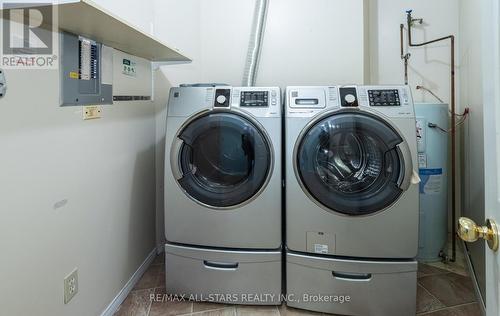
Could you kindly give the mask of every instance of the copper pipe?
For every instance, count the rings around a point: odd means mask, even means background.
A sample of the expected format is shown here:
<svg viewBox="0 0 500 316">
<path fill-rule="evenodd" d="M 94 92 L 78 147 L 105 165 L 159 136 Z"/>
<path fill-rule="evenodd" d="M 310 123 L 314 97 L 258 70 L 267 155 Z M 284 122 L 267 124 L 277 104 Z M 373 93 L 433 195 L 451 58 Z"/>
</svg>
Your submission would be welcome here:
<svg viewBox="0 0 500 316">
<path fill-rule="evenodd" d="M 408 60 L 410 57 L 411 56 L 410 53 L 404 53 L 404 44 L 403 46 L 404 38 L 404 25 L 402 24 L 400 24 L 400 55 L 402 60 L 404 60 L 404 81 L 405 85 L 408 85 Z"/>
<path fill-rule="evenodd" d="M 449 260 L 453 262 L 456 260 L 456 242 L 455 238 L 456 234 L 456 164 L 456 126 L 455 91 L 455 39 L 454 35 L 450 35 L 425 42 L 419 43 L 412 43 L 411 29 L 413 21 L 418 21 L 422 24 L 422 19 L 413 19 L 411 15 L 411 10 L 407 12 L 407 26 L 408 42 L 410 47 L 419 47 L 441 41 L 450 40 L 451 47 L 450 51 L 451 55 L 450 57 L 451 63 L 450 67 L 451 91 L 450 90 L 451 98 L 450 104 L 451 118 L 451 127 L 450 131 L 451 137 L 451 165 L 451 178 L 452 183 L 451 187 L 452 211 L 452 258 Z"/>
<path fill-rule="evenodd" d="M 404 47 L 403 43 L 404 35 L 403 33 L 404 29 L 404 25 L 402 24 L 400 24 L 400 54 L 402 59 L 404 55 Z"/>
<path fill-rule="evenodd" d="M 423 86 L 419 85 L 417 85 L 416 88 L 418 90 L 423 90 L 427 92 L 437 99 L 439 102 L 444 103 L 445 103 L 444 101 L 431 90 Z"/>
</svg>

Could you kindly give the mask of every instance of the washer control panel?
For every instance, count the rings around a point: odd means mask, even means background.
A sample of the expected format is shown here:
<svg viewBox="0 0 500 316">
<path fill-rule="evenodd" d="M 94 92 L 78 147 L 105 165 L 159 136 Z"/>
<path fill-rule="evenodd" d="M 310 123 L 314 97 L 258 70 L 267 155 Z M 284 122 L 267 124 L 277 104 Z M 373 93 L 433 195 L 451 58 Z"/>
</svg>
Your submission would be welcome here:
<svg viewBox="0 0 500 316">
<path fill-rule="evenodd" d="M 398 89 L 382 89 L 380 90 L 368 90 L 369 106 L 401 106 L 400 98 Z"/>
<path fill-rule="evenodd" d="M 350 110 L 362 110 L 368 108 L 384 114 L 389 117 L 414 117 L 414 108 L 410 88 L 405 85 L 375 85 L 371 86 L 363 85 L 345 85 L 343 86 L 288 86 L 286 92 L 286 101 L 285 108 L 287 117 L 312 117 L 323 111 L 337 109 Z"/>
<path fill-rule="evenodd" d="M 269 91 L 242 91 L 240 95 L 240 107 L 268 107 L 269 105 Z"/>
<path fill-rule="evenodd" d="M 281 117 L 281 93 L 279 87 L 232 87 L 231 96 L 231 108 L 238 108 L 247 112 L 248 112 L 257 117 Z"/>
</svg>

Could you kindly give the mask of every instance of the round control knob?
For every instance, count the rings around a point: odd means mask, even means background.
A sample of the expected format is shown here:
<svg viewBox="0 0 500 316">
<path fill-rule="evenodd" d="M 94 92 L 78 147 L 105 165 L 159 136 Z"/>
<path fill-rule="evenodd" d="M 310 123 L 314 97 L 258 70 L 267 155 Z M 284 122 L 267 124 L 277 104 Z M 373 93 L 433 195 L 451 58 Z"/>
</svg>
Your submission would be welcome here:
<svg viewBox="0 0 500 316">
<path fill-rule="evenodd" d="M 356 101 L 356 97 L 355 96 L 351 94 L 346 94 L 344 98 L 347 104 L 352 104 Z"/>
<path fill-rule="evenodd" d="M 219 95 L 216 99 L 217 103 L 222 104 L 224 104 L 226 102 L 227 98 L 223 95 Z"/>
</svg>

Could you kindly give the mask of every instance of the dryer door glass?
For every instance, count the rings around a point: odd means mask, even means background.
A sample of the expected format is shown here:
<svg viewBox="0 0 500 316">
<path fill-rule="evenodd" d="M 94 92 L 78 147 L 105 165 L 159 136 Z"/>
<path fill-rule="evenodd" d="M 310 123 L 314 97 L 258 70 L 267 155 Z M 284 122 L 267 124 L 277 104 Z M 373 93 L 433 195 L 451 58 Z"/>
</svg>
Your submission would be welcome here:
<svg viewBox="0 0 500 316">
<path fill-rule="evenodd" d="M 270 172 L 271 160 L 271 149 L 266 137 L 260 129 L 248 119 L 235 113 L 217 111 L 202 116 L 189 123 L 178 136 L 184 141 L 179 153 L 179 164 L 183 176 L 178 182 L 189 196 L 202 204 L 214 207 L 229 207 L 243 203 L 256 195 L 265 184 Z"/>
<path fill-rule="evenodd" d="M 325 118 L 314 124 L 308 129 L 300 141 L 295 162 L 297 172 L 303 187 L 312 198 L 332 211 L 348 215 L 366 215 L 382 210 L 396 201 L 403 191 L 398 187 L 404 174 L 404 162 L 397 146 L 403 140 L 395 130 L 381 119 L 373 115 L 356 111 L 337 113 Z"/>
</svg>

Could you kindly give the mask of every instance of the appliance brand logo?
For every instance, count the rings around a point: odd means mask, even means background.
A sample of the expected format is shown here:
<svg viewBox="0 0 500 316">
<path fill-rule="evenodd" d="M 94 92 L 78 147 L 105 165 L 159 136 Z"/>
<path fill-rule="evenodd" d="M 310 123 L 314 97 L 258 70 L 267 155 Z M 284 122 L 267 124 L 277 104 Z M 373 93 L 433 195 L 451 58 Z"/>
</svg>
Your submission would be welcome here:
<svg viewBox="0 0 500 316">
<path fill-rule="evenodd" d="M 54 3 L 32 3 L 10 2 L 2 2 L 2 46 L 1 67 L 6 68 L 29 69 L 53 69 L 58 67 L 57 55 L 58 51 L 57 5 Z"/>
</svg>

